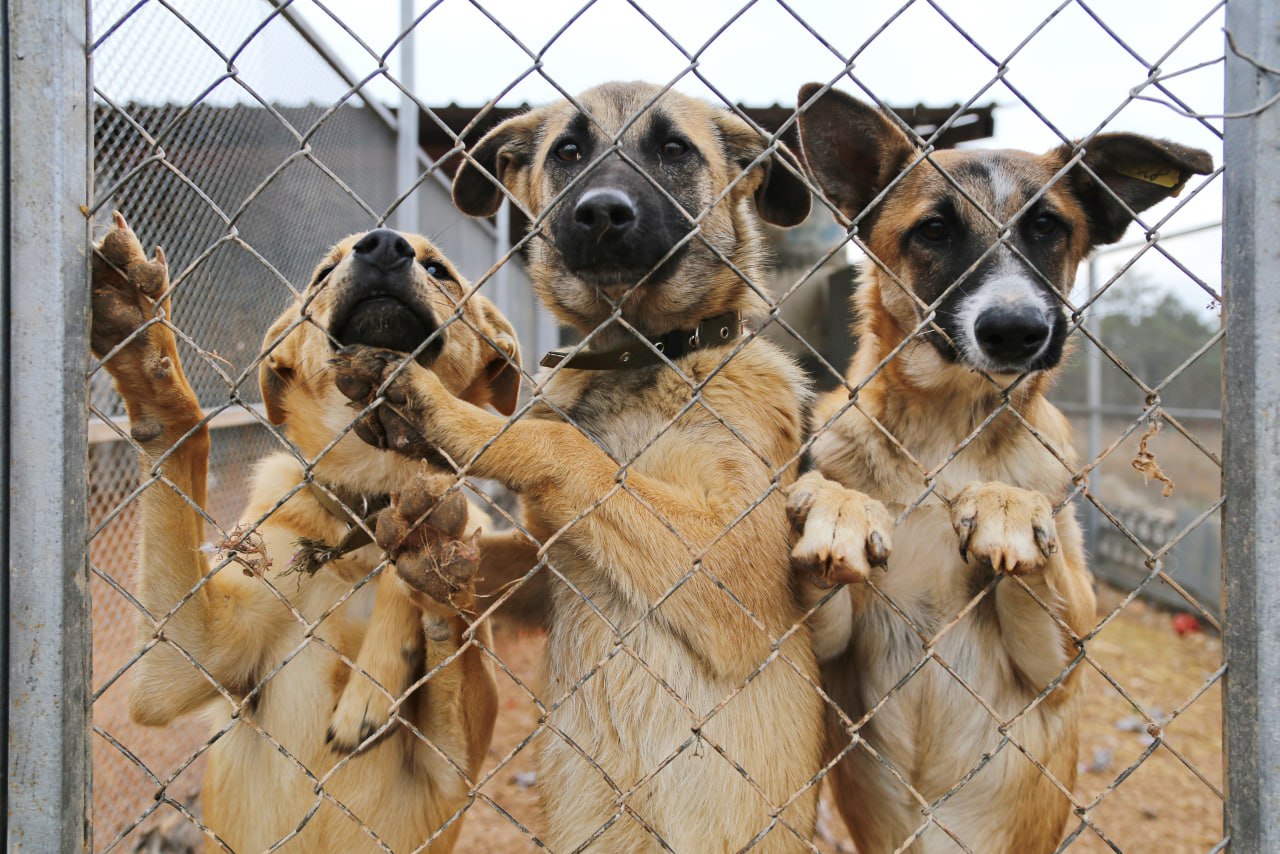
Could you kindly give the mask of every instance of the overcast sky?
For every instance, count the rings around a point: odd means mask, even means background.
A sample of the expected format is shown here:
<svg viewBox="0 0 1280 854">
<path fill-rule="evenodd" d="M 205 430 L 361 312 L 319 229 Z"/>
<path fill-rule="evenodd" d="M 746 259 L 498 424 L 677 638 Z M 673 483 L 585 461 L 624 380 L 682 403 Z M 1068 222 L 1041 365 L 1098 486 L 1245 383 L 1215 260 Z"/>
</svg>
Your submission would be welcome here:
<svg viewBox="0 0 1280 854">
<path fill-rule="evenodd" d="M 1039 151 L 1101 127 L 1136 131 L 1206 148 L 1221 162 L 1221 141 L 1210 129 L 1159 104 L 1125 101 L 1147 79 L 1149 61 L 1167 73 L 1208 63 L 1165 84 L 1196 112 L 1220 113 L 1223 99 L 1223 12 L 1215 0 L 1097 0 L 1084 4 L 1039 0 L 925 0 L 790 1 L 795 17 L 777 0 L 757 0 L 703 50 L 710 37 L 744 8 L 738 0 L 646 0 L 639 5 L 680 45 L 679 49 L 624 0 L 600 0 L 589 7 L 543 53 L 541 71 L 526 75 L 534 61 L 469 0 L 441 0 L 414 29 L 417 69 L 413 89 L 423 103 L 480 105 L 516 82 L 502 103 L 543 103 L 558 96 L 547 76 L 571 93 L 611 78 L 669 82 L 690 66 L 682 50 L 697 55 L 698 71 L 727 99 L 754 105 L 793 103 L 797 87 L 810 80 L 830 81 L 842 71 L 844 57 L 862 49 L 852 71 L 858 82 L 891 105 L 941 105 L 972 100 L 997 104 L 995 145 Z M 166 10 L 154 2 L 143 7 L 109 39 L 95 69 L 99 86 L 115 100 L 182 102 L 193 98 L 226 70 L 223 61 Z M 346 88 L 301 42 L 285 20 L 272 21 L 235 59 L 240 76 L 264 98 L 284 104 L 332 103 Z M 531 51 L 538 54 L 584 4 L 557 0 L 485 0 L 481 5 Z M 173 4 L 219 48 L 230 55 L 271 10 L 262 0 L 187 0 Z M 400 32 L 400 0 L 327 0 L 326 6 L 376 53 L 386 52 Z M 376 70 L 378 61 L 312 0 L 299 0 L 293 5 L 351 70 L 362 77 Z M 1213 233 L 1166 244 L 1193 272 L 1218 289 L 1220 241 Z M 1169 231 L 1217 222 L 1222 214 L 1219 177 L 1163 229 Z M 1209 299 L 1169 262 L 1153 256 L 1139 263 L 1138 271 L 1167 285 L 1191 304 L 1205 306 Z M 95 5 L 95 27 L 101 35 L 135 0 L 101 0 Z M 208 97 L 222 103 L 248 99 L 242 88 L 228 80 Z M 395 104 L 399 92 L 380 79 L 365 88 L 371 98 Z M 687 72 L 676 88 L 714 100 L 718 96 Z M 1001 65 L 1028 36 L 1031 40 L 1008 61 L 1003 81 L 991 83 Z M 1128 256 L 1112 252 L 1103 258 L 1104 269 Z M 393 50 L 387 62 L 396 73 L 400 56 Z M 845 78 L 838 86 L 857 93 L 856 83 Z M 807 31 L 800 17 L 831 46 Z M 1149 86 L 1142 94 L 1165 97 Z"/>
</svg>

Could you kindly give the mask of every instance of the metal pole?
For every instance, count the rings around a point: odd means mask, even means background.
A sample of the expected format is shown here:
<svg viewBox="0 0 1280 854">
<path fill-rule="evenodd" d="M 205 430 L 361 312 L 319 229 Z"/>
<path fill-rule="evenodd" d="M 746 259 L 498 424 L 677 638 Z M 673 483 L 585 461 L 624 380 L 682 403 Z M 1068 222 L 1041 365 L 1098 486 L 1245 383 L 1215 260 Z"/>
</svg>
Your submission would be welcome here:
<svg viewBox="0 0 1280 854">
<path fill-rule="evenodd" d="M 1280 852 L 1280 438 L 1280 291 L 1275 276 L 1280 267 L 1280 105 L 1226 122 L 1225 156 L 1224 315 L 1227 330 L 1224 357 L 1224 486 L 1227 497 L 1223 512 L 1224 653 L 1228 669 L 1223 698 L 1227 768 L 1226 826 L 1234 852 Z M 1232 0 L 1227 4 L 1226 23 L 1242 56 L 1226 53 L 1226 113 L 1252 113 L 1280 90 L 1280 75 L 1257 66 L 1280 67 L 1280 6 L 1272 0 Z"/>
<path fill-rule="evenodd" d="M 7 90 L 9 95 L 9 134 L 8 327 L 8 552 L 9 576 L 7 850 L 82 852 L 88 844 L 90 624 L 86 551 L 86 471 L 88 286 L 88 224 L 79 207 L 89 199 L 88 73 L 86 56 L 87 0 L 8 0 Z"/>
<path fill-rule="evenodd" d="M 1087 464 L 1093 463 L 1102 451 L 1102 354 L 1097 347 L 1089 346 L 1086 351 L 1086 403 L 1088 410 L 1087 441 Z M 1092 503 L 1085 501 L 1083 505 L 1087 553 L 1091 555 L 1097 555 L 1099 514 Z M 1087 270 L 1088 299 L 1091 305 L 1098 292 L 1099 282 L 1099 266 L 1096 256 L 1089 259 Z M 1095 488 L 1096 484 L 1091 483 L 1090 488 Z"/>
<path fill-rule="evenodd" d="M 397 188 L 402 191 L 415 183 L 419 177 L 418 164 L 419 141 L 418 128 L 418 106 L 409 93 L 415 85 L 415 51 L 416 33 L 410 29 L 415 21 L 413 0 L 400 0 L 400 24 L 402 33 L 408 32 L 398 47 L 400 59 L 399 76 L 402 89 L 397 119 Z M 395 219 L 398 230 L 408 233 L 420 233 L 419 193 L 413 192 L 396 210 Z"/>
</svg>

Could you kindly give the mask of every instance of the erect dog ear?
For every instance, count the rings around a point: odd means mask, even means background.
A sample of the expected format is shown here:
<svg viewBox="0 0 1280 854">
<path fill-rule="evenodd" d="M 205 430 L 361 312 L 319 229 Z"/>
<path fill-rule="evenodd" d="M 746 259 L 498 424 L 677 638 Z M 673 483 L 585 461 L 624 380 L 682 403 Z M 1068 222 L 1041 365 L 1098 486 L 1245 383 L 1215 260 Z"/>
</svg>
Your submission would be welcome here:
<svg viewBox="0 0 1280 854">
<path fill-rule="evenodd" d="M 821 84 L 809 83 L 798 92 L 799 126 L 802 152 L 810 172 L 826 197 L 850 220 L 855 219 L 880 192 L 909 164 L 918 151 L 912 142 L 881 110 L 834 89 L 826 91 L 812 103 L 808 103 L 822 88 Z"/>
<path fill-rule="evenodd" d="M 504 197 L 502 190 L 504 186 L 522 201 L 527 194 L 526 189 L 518 186 L 515 180 L 518 173 L 530 165 L 537 139 L 537 132 L 543 121 L 542 111 L 536 110 L 509 118 L 488 132 L 471 150 L 459 168 L 453 180 L 452 193 L 455 206 L 465 214 L 478 217 L 490 216 L 498 210 Z"/>
<path fill-rule="evenodd" d="M 778 142 L 773 154 L 760 164 L 761 180 L 754 193 L 755 206 L 761 218 L 775 226 L 789 227 L 801 224 L 807 217 L 811 207 L 811 194 L 803 177 L 803 168 L 794 154 L 783 143 Z M 730 110 L 718 110 L 716 120 L 727 156 L 743 170 L 760 156 L 767 146 L 767 139 Z"/>
<path fill-rule="evenodd" d="M 1208 175 L 1214 168 L 1211 155 L 1206 151 L 1130 133 L 1107 133 L 1097 135 L 1083 144 L 1086 152 L 1083 160 L 1097 177 L 1079 166 L 1072 169 L 1068 179 L 1077 197 L 1083 204 L 1090 220 L 1090 245 L 1108 244 L 1119 240 L 1135 215 L 1171 196 L 1176 196 L 1192 174 Z M 1056 155 L 1064 164 L 1072 157 L 1073 147 L 1065 144 L 1056 149 Z"/>
<path fill-rule="evenodd" d="M 478 329 L 500 349 L 496 354 L 489 343 L 482 338 L 480 345 L 487 358 L 481 375 L 459 396 L 478 405 L 488 403 L 504 415 L 513 414 L 518 402 L 521 374 L 520 368 L 521 356 L 515 330 L 505 316 L 487 299 L 475 294 L 471 299 L 477 307 L 479 318 Z"/>
<path fill-rule="evenodd" d="M 265 352 L 259 365 L 259 382 L 263 401 L 270 423 L 277 426 L 283 423 L 287 414 L 284 405 L 284 397 L 294 381 L 294 336 L 292 332 L 282 340 L 276 342 L 294 320 L 294 313 L 290 310 L 276 320 L 266 334 L 263 347 Z"/>
</svg>

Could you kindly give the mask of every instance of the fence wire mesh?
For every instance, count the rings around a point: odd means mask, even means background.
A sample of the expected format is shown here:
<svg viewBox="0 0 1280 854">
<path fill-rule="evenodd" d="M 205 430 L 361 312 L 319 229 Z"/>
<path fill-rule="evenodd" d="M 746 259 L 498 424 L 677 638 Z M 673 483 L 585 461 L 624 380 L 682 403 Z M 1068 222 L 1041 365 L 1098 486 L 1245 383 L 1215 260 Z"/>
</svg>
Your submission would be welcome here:
<svg viewBox="0 0 1280 854">
<path fill-rule="evenodd" d="M 1044 809 L 1064 816 L 1048 850 L 1199 851 L 1223 849 L 1219 605 L 1203 570 L 1218 563 L 1220 290 L 1216 236 L 1161 237 L 1220 215 L 1224 3 L 1187 0 L 1146 28 L 1127 10 L 1073 0 L 1023 7 L 999 40 L 973 6 L 915 0 L 849 21 L 826 6 L 766 0 L 689 11 L 667 4 L 596 2 L 538 13 L 476 0 L 421 5 L 397 25 L 390 7 L 371 13 L 351 2 L 95 2 L 92 7 L 94 237 L 106 236 L 119 209 L 144 245 L 163 245 L 171 302 L 113 345 L 91 371 L 90 536 L 93 613 L 93 850 L 259 850 L 308 844 L 327 850 L 527 850 L 709 850 L 690 839 L 732 850 L 855 851 L 830 790 L 850 774 L 906 822 L 862 851 L 993 851 L 969 792 L 1003 793 L 991 778 L 1035 769 Z M 459 455 L 430 454 L 433 465 L 530 558 L 511 584 L 453 609 L 462 629 L 437 616 L 404 684 L 390 684 L 364 654 L 407 537 L 350 569 L 302 577 L 280 555 L 280 543 L 308 536 L 299 505 L 340 506 L 319 530 L 359 529 L 385 543 L 370 497 L 332 479 L 387 411 L 413 404 L 394 394 L 416 363 L 394 366 L 355 405 L 302 427 L 275 424 L 258 386 L 292 336 L 334 337 L 317 317 L 335 287 L 311 274 L 339 238 L 398 223 L 410 205 L 443 255 L 471 278 L 438 285 L 453 305 L 413 357 L 464 338 L 509 354 L 475 297 L 493 298 L 525 348 L 515 411 Z M 912 524 L 953 512 L 990 436 L 1016 434 L 1054 470 L 1042 474 L 1066 552 L 1079 512 L 1098 533 L 1090 560 L 1118 565 L 1080 625 L 1056 591 L 1021 573 L 993 573 L 932 612 L 878 570 L 856 586 L 902 646 L 882 692 L 853 700 L 829 681 L 814 668 L 809 631 L 849 593 L 843 586 L 783 608 L 744 583 L 722 555 L 760 548 L 757 520 L 778 519 L 796 470 L 857 418 L 894 470 L 910 472 L 911 493 L 886 495 L 903 563 L 957 544 L 911 542 Z M 628 340 L 664 376 L 667 409 L 634 413 L 628 436 L 609 432 L 607 415 L 566 398 L 576 372 L 565 363 L 536 372 L 535 329 L 548 323 L 525 268 L 562 264 L 553 215 L 585 181 L 620 167 L 674 212 L 681 232 L 647 270 L 603 295 L 601 323 L 564 334 L 569 358 Z M 964 350 L 944 315 L 997 263 L 1012 263 L 1051 294 L 1075 346 L 1053 391 L 1075 429 L 1056 429 L 1024 404 L 1035 377 L 981 373 L 989 387 L 959 435 L 900 434 L 876 401 L 921 345 Z M 1215 165 L 1161 205 L 1131 211 L 1130 242 L 1075 287 L 1047 277 L 1018 229 L 1083 171 L 1107 187 L 1088 154 L 1098 137 L 1124 127 L 1209 149 Z M 502 177 L 474 146 L 527 92 L 536 103 L 566 98 L 597 142 L 574 179 L 538 201 L 506 180 L 495 221 L 467 220 L 450 205 L 447 185 L 463 164 Z M 914 146 L 909 163 L 855 216 L 782 149 L 801 150 L 796 127 L 833 88 L 894 109 Z M 680 90 L 705 97 L 761 140 L 699 209 L 630 147 L 626 134 Z M 690 373 L 653 341 L 635 306 L 651 279 L 694 254 L 754 312 L 705 373 Z M 931 293 L 912 288 L 911 272 L 867 237 L 893 193 L 915 192 L 924 173 L 995 236 Z M 157 448 L 128 418 L 107 372 L 162 331 L 170 333 L 204 415 Z M 772 448 L 752 412 L 715 390 L 754 362 L 764 341 L 787 352 L 828 396 L 805 437 Z M 1033 679 L 1009 672 L 997 697 L 960 646 L 1014 589 L 1050 620 L 1067 655 Z M 569 42 L 597 42 L 616 52 L 641 29 L 674 54 L 673 70 L 621 117 L 581 100 Z M 961 176 L 945 152 L 984 145 L 1006 120 L 1064 157 L 1011 216 Z M 796 230 L 767 229 L 772 265 L 723 247 L 716 218 L 765 167 L 812 190 L 814 210 Z M 525 426 L 550 422 L 570 467 L 609 475 L 588 501 L 547 511 L 543 481 L 521 496 L 495 486 Z M 907 319 L 899 343 L 853 364 L 847 305 L 857 263 Z M 666 821 L 668 780 L 716 763 L 755 805 L 739 827 L 720 829 L 723 792 L 696 791 L 697 829 Z M 785 688 L 801 728 L 831 733 L 822 757 L 738 738 L 744 709 Z M 711 434 L 732 463 L 720 495 L 679 502 L 650 484 L 662 471 L 679 489 L 691 425 Z M 958 71 L 946 105 L 909 107 L 868 68 L 919 39 L 897 62 Z M 908 765 L 892 730 L 936 690 L 973 729 L 938 737 Z M 764 108 L 712 59 L 733 49 L 795 88 L 820 79 L 807 100 Z M 607 584 L 581 569 L 582 552 L 626 536 L 632 524 L 659 567 L 618 600 L 630 545 L 595 561 L 622 561 Z M 477 756 L 424 707 L 442 707 L 456 694 L 479 707 L 496 701 L 496 728 Z M 178 517 L 200 527 L 204 565 L 180 596 L 145 578 L 195 559 L 158 548 Z M 386 713 L 346 746 L 314 742 L 354 684 Z M 733 631 L 733 666 L 703 687 L 689 671 L 711 666 L 698 629 Z M 149 658 L 151 702 L 164 706 L 157 673 L 186 695 L 174 708 L 129 713 L 129 694 Z M 472 93 L 451 43 L 465 38 L 474 63 L 513 70 L 490 90 Z M 419 112 L 412 182 L 396 177 L 398 114 Z M 505 620 L 538 583 L 551 612 L 549 633 Z M 182 474 L 203 427 L 211 428 L 207 501 Z M 1062 98 L 1088 99 L 1090 125 L 1065 124 Z M 433 74 L 425 87 L 398 75 L 403 50 Z M 563 831 L 571 798 L 609 803 Z M 1058 737 L 1039 730 L 1064 703 L 1078 716 Z M 497 701 L 458 684 L 495 673 Z M 630 747 L 629 764 L 595 751 L 611 738 Z M 652 398 L 622 378 L 618 408 Z M 228 650 L 253 643 L 252 666 L 228 667 Z M 778 766 L 799 767 L 800 784 L 779 790 Z M 675 631 L 684 661 L 653 639 Z M 688 313 L 668 329 L 692 329 L 707 315 Z M 437 444 L 410 412 L 417 445 Z M 1050 747 L 1079 738 L 1065 765 Z M 1178 618 L 1146 601 L 1158 589 Z M 274 318 L 293 316 L 258 348 Z M 475 106 L 443 103 L 457 90 Z M 211 617 L 221 596 L 239 604 Z M 1108 70 L 1073 81 L 1091 63 Z"/>
</svg>

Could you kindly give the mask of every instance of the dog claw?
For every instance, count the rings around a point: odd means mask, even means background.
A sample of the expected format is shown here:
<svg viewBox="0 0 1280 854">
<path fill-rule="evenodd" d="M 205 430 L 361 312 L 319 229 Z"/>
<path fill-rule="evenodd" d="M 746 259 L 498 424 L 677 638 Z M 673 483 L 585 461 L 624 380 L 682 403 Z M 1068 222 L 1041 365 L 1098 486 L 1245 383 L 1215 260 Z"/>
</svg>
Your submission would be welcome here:
<svg viewBox="0 0 1280 854">
<path fill-rule="evenodd" d="M 880 568 L 887 568 L 889 557 L 889 549 L 882 535 L 879 531 L 873 531 L 870 536 L 868 542 L 868 558 L 870 563 L 874 566 Z"/>
<path fill-rule="evenodd" d="M 113 221 L 115 226 L 122 230 L 129 230 L 129 227 L 123 215 L 118 210 L 113 212 Z"/>
</svg>

